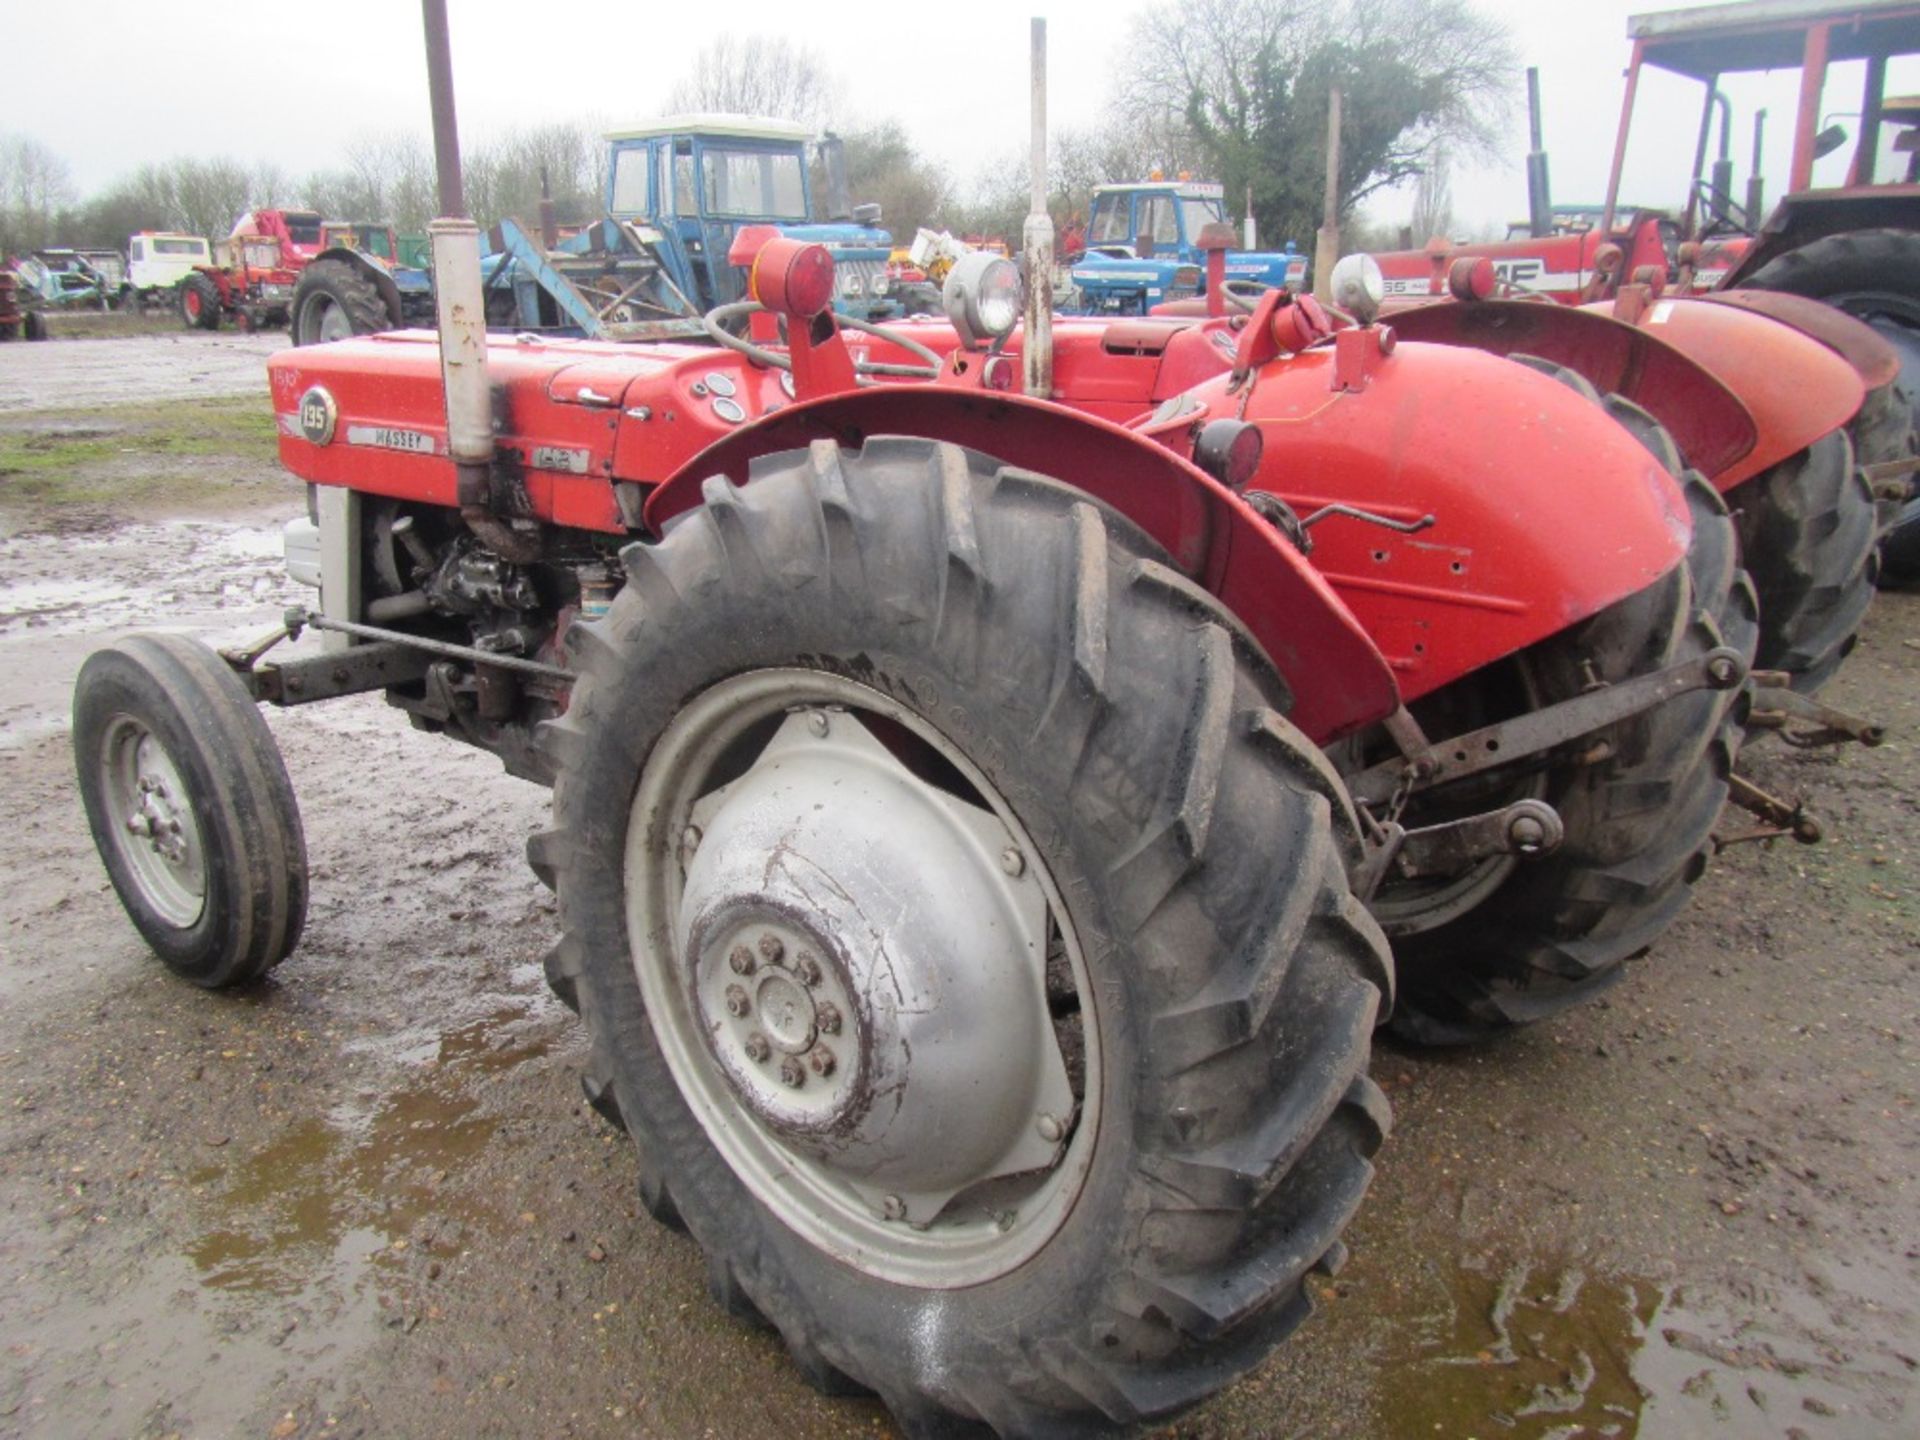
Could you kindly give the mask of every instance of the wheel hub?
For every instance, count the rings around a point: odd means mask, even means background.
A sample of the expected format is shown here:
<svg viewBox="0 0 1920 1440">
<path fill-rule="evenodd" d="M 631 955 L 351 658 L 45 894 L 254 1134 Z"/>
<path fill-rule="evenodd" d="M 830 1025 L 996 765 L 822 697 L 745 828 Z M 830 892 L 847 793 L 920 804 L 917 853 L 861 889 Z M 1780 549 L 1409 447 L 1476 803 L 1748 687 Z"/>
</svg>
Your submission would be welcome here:
<svg viewBox="0 0 1920 1440">
<path fill-rule="evenodd" d="M 1007 861 L 1020 850 L 994 814 L 924 783 L 848 712 L 812 709 L 788 716 L 748 772 L 694 806 L 690 834 L 699 836 L 687 870 L 680 914 L 684 983 L 705 1044 L 739 1104 L 785 1145 L 825 1167 L 885 1218 L 927 1224 L 955 1194 L 990 1179 L 1048 1167 L 1056 1161 L 1073 1109 L 1073 1094 L 1044 1000 L 1047 900 L 1030 867 Z"/>
<path fill-rule="evenodd" d="M 123 715 L 107 730 L 101 760 L 106 772 L 105 794 L 120 848 L 146 901 L 169 922 L 182 927 L 193 923 L 204 905 L 207 883 L 202 841 L 184 782 L 161 744 L 140 722 Z"/>
</svg>

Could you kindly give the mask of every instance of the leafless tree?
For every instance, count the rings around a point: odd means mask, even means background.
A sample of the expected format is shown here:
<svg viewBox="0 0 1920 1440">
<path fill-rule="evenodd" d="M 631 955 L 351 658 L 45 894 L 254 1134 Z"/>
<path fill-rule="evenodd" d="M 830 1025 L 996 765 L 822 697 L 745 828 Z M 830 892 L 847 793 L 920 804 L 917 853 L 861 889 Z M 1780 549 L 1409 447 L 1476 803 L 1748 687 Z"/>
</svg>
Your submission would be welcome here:
<svg viewBox="0 0 1920 1440">
<path fill-rule="evenodd" d="M 56 215 L 75 198 L 69 170 L 64 159 L 34 137 L 23 135 L 0 135 L 0 253 L 16 253 L 52 244 Z"/>
<path fill-rule="evenodd" d="M 1414 186 L 1411 225 L 1415 244 L 1421 244 L 1433 237 L 1451 237 L 1454 223 L 1450 176 L 1450 158 L 1444 145 L 1436 145 L 1429 153 L 1427 163 Z"/>
<path fill-rule="evenodd" d="M 788 119 L 818 130 L 828 126 L 841 107 L 842 86 L 813 51 L 793 45 L 788 40 L 753 35 L 742 38 L 725 32 L 703 48 L 687 72 L 668 94 L 667 107 L 671 111 L 716 111 Z"/>
</svg>

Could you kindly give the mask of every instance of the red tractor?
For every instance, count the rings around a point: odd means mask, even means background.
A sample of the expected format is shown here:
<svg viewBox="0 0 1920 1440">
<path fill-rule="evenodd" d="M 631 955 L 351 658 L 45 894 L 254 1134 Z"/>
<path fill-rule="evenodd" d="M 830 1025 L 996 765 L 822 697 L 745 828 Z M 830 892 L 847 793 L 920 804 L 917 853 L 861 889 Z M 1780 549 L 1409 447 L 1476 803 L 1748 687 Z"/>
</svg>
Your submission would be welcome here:
<svg viewBox="0 0 1920 1440">
<path fill-rule="evenodd" d="M 225 321 L 248 331 L 287 325 L 297 276 L 284 264 L 280 241 L 267 235 L 240 234 L 214 247 L 216 264 L 196 266 L 177 287 L 179 309 L 183 321 L 189 329 L 218 330 Z"/>
<path fill-rule="evenodd" d="M 423 726 L 496 752 L 511 771 L 554 787 L 554 826 L 528 852 L 560 897 L 563 932 L 546 968 L 593 1035 L 588 1096 L 638 1140 L 646 1202 L 706 1245 L 721 1299 L 772 1321 L 817 1383 L 877 1389 L 911 1430 L 965 1417 L 1008 1435 L 1093 1431 L 1172 1415 L 1251 1365 L 1305 1314 L 1307 1272 L 1334 1266 L 1389 1117 L 1365 1061 L 1395 986 L 1383 926 L 1403 949 L 1397 1025 L 1428 1040 L 1486 1037 L 1601 991 L 1684 903 L 1726 794 L 1755 622 L 1728 515 L 1643 411 L 1564 373 L 1350 327 L 1276 291 L 1246 320 L 1061 324 L 1058 375 L 1083 409 L 1002 389 L 1014 316 L 1004 260 L 955 267 L 957 328 L 907 323 L 848 343 L 823 249 L 775 239 L 753 261 L 754 296 L 787 326 L 786 348 L 690 318 L 681 342 L 481 341 L 477 328 L 391 334 L 281 353 L 270 366 L 284 462 L 311 485 L 314 520 L 290 527 L 290 555 L 322 591 L 285 629 L 321 631 L 325 652 L 274 661 L 263 643 L 223 657 L 177 636 L 135 636 L 89 659 L 74 701 L 79 780 L 102 856 L 132 919 L 169 965 L 207 987 L 256 979 L 298 941 L 307 885 L 296 805 L 255 701 L 297 704 L 379 688 Z M 452 251 L 436 257 L 443 304 L 477 321 Z M 1104 403 L 1142 419 L 1130 429 L 1088 413 Z"/>
</svg>

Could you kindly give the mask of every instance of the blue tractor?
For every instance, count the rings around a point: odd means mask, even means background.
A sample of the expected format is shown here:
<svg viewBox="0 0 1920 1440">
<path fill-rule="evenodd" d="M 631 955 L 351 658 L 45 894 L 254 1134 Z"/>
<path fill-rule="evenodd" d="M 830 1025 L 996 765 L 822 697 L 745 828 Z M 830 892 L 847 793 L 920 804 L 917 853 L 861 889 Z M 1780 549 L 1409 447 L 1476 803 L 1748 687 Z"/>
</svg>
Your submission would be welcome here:
<svg viewBox="0 0 1920 1440">
<path fill-rule="evenodd" d="M 1072 265 L 1073 294 L 1065 308 L 1074 313 L 1140 315 L 1160 303 L 1201 296 L 1205 289 L 1205 256 L 1197 244 L 1203 226 L 1227 223 L 1223 187 L 1216 182 L 1156 181 L 1095 187 L 1086 236 L 1086 250 Z M 1307 260 L 1289 241 L 1280 252 L 1230 251 L 1225 259 L 1228 288 L 1249 291 L 1281 286 L 1300 291 L 1306 282 Z"/>
<path fill-rule="evenodd" d="M 838 312 L 869 320 L 885 318 L 896 310 L 886 273 L 893 237 L 878 225 L 879 207 L 848 205 L 840 141 L 828 135 L 820 145 L 828 192 L 827 223 L 814 223 L 807 128 L 789 121 L 730 115 L 686 115 L 607 135 L 611 150 L 607 210 L 615 221 L 643 221 L 661 234 L 660 249 L 674 282 L 703 310 L 743 299 L 745 276 L 728 258 L 736 234 L 746 225 L 773 225 L 786 237 L 827 245 L 835 260 Z"/>
</svg>

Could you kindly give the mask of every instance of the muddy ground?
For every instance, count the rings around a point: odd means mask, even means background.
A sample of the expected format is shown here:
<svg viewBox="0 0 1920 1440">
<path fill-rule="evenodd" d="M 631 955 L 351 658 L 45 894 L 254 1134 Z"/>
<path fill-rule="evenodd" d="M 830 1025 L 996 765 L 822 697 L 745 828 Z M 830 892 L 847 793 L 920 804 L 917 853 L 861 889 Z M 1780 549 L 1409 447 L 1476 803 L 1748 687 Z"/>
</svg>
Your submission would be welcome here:
<svg viewBox="0 0 1920 1440">
<path fill-rule="evenodd" d="M 693 1246 L 638 1211 L 626 1145 L 580 1101 L 581 1032 L 539 978 L 554 911 L 520 856 L 545 798 L 480 755 L 414 732 L 375 698 L 268 715 L 300 795 L 313 871 L 313 905 L 302 949 L 257 992 L 211 997 L 173 980 L 142 949 L 95 861 L 71 782 L 65 712 L 78 663 L 104 636 L 155 624 L 232 637 L 264 627 L 297 591 L 279 574 L 277 528 L 300 501 L 264 462 L 238 454 L 127 514 L 90 503 L 12 504 L 0 479 L 0 1192 L 0 1434 L 32 1436 L 779 1436 L 787 1440 L 893 1433 L 877 1405 L 815 1397 L 770 1338 L 722 1317 Z M 1166 1433 L 1177 1437 L 1894 1437 L 1920 1433 L 1920 885 L 1909 837 L 1920 813 L 1920 597 L 1885 595 L 1831 697 L 1886 719 L 1894 738 L 1875 752 L 1749 752 L 1761 783 L 1807 797 L 1833 837 L 1819 848 L 1743 846 L 1721 857 L 1681 921 L 1601 1004 L 1492 1048 L 1431 1055 L 1383 1043 L 1374 1065 L 1399 1114 L 1345 1272 L 1324 1284 L 1320 1313 L 1259 1372 Z M 0 401 L 0 443 L 50 422 Z M 42 408 L 69 403 L 0 368 Z"/>
</svg>

